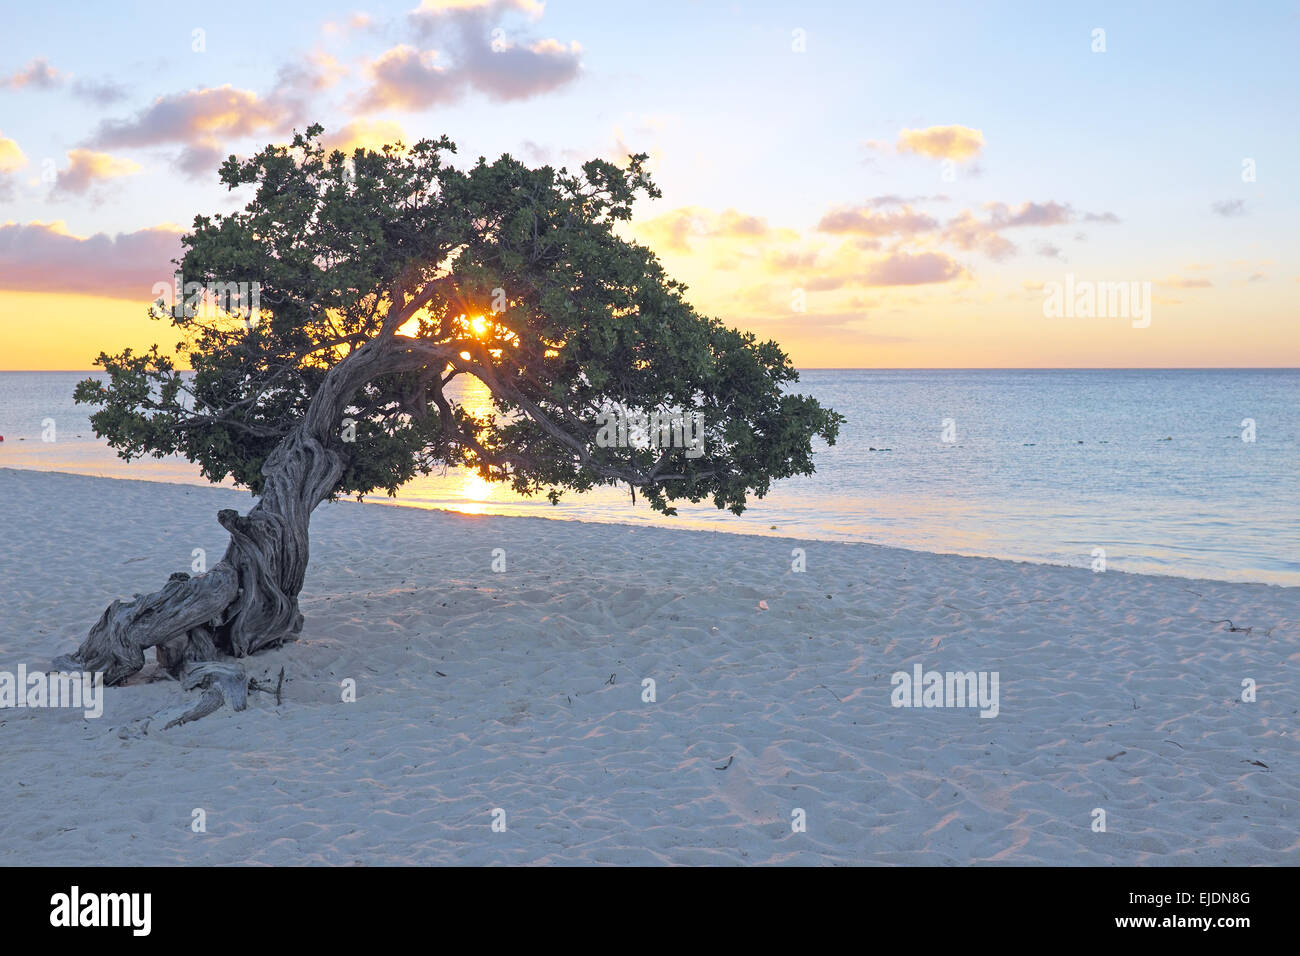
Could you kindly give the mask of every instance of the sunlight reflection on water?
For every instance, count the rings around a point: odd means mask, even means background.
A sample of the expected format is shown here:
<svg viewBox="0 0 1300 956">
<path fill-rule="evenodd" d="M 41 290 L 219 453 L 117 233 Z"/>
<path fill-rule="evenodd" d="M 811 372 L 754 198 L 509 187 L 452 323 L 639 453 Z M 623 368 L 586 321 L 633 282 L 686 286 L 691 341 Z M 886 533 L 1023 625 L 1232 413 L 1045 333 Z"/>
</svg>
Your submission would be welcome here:
<svg viewBox="0 0 1300 956">
<path fill-rule="evenodd" d="M 1300 585 L 1300 370 L 805 371 L 798 386 L 849 417 L 837 446 L 816 452 L 817 475 L 783 480 L 739 518 L 704 503 L 680 505 L 676 519 L 657 515 L 625 488 L 600 487 L 584 495 L 566 494 L 555 507 L 542 496 L 529 499 L 459 468 L 417 477 L 391 499 L 381 494 L 367 500 L 480 515 L 495 514 L 683 527 L 811 539 L 865 541 L 921 550 L 990 556 L 1088 567 L 1095 547 L 1104 547 L 1111 569 Z M 86 408 L 70 403 L 72 385 L 87 373 L 0 373 L 0 465 L 165 481 L 199 482 L 196 467 L 182 460 L 149 458 L 127 465 L 91 435 Z M 452 394 L 477 416 L 492 411 L 486 387 L 475 380 L 458 379 Z M 1256 443 L 1242 443 L 1238 423 L 1248 415 L 1260 424 Z M 40 421 L 51 416 L 58 421 L 59 441 L 42 443 Z M 954 419 L 958 441 L 942 443 L 940 422 Z"/>
</svg>

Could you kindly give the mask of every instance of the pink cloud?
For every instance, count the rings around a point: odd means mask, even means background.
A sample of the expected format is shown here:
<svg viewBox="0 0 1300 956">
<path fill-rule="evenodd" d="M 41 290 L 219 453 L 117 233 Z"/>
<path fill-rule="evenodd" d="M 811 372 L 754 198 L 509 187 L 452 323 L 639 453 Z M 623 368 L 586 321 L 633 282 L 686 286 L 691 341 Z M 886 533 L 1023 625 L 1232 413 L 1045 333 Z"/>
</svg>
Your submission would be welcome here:
<svg viewBox="0 0 1300 956">
<path fill-rule="evenodd" d="M 422 110 L 432 106 L 455 102 L 474 91 L 497 101 L 523 100 L 557 89 L 576 79 L 581 70 L 581 51 L 576 43 L 565 44 L 555 39 L 531 39 L 499 25 L 507 13 L 522 13 L 535 20 L 543 14 L 543 5 L 532 0 L 427 0 L 410 16 L 420 47 L 404 44 L 392 47 L 366 66 L 371 84 L 355 103 L 360 110 L 391 109 Z"/>
<path fill-rule="evenodd" d="M 153 284 L 170 280 L 174 272 L 171 260 L 181 254 L 180 233 L 172 227 L 160 226 L 112 236 L 102 233 L 83 238 L 67 233 L 60 223 L 31 222 L 26 224 L 8 223 L 0 225 L 0 289 L 90 295 L 151 302 Z"/>
<path fill-rule="evenodd" d="M 940 283 L 965 276 L 965 270 L 949 256 L 941 253 L 930 252 L 915 254 L 897 252 L 885 258 L 869 264 L 863 280 L 867 286 L 889 286 Z"/>
<path fill-rule="evenodd" d="M 908 206 L 892 212 L 879 212 L 865 206 L 860 207 L 841 207 L 824 215 L 816 227 L 819 231 L 837 234 L 853 234 L 871 237 L 894 236 L 912 236 L 938 228 L 938 221 L 926 214 L 914 211 Z"/>
</svg>

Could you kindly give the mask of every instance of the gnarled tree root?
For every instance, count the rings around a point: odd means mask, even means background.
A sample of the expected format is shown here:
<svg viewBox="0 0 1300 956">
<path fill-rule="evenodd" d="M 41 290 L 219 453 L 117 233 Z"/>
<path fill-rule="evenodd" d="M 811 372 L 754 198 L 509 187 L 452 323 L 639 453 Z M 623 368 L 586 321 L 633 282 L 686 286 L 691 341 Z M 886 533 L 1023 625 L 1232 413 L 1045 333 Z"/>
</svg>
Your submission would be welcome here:
<svg viewBox="0 0 1300 956">
<path fill-rule="evenodd" d="M 243 711 L 247 705 L 248 678 L 242 665 L 226 662 L 206 661 L 188 664 L 181 680 L 183 690 L 202 689 L 202 695 L 199 701 L 187 711 L 165 724 L 164 730 L 199 719 L 219 709 L 223 703 L 229 703 L 234 711 Z"/>
<path fill-rule="evenodd" d="M 173 573 L 161 591 L 111 603 L 76 652 L 54 659 L 54 670 L 103 672 L 105 685 L 119 684 L 145 666 L 145 650 L 153 646 L 158 663 L 187 690 L 202 690 L 200 700 L 181 716 L 167 723 L 165 729 L 202 718 L 229 702 L 234 710 L 245 709 L 249 682 L 241 665 L 228 661 L 294 637 L 303 626 L 295 595 L 285 593 L 274 562 L 263 560 L 264 554 L 277 554 L 284 541 L 274 515 L 241 518 L 232 511 L 221 513 L 219 521 L 231 531 L 232 542 L 225 558 L 207 573 L 194 578 L 183 572 Z M 249 532 L 274 539 L 272 548 L 259 548 Z"/>
<path fill-rule="evenodd" d="M 102 672 L 107 685 L 119 684 L 144 666 L 144 649 L 168 644 L 158 657 L 171 670 L 200 653 L 210 653 L 201 643 L 204 636 L 212 633 L 209 627 L 224 618 L 226 610 L 239 594 L 239 576 L 234 567 L 224 561 L 205 574 L 192 578 L 184 572 L 173 573 L 162 590 L 146 595 L 138 595 L 130 602 L 115 600 L 104 612 L 76 653 L 57 657 L 52 665 L 56 670 Z M 185 639 L 192 631 L 198 651 L 189 651 L 179 646 L 177 638 Z M 208 636 L 212 657 L 216 652 L 215 645 Z"/>
<path fill-rule="evenodd" d="M 262 465 L 263 484 L 258 502 L 246 516 L 230 508 L 218 512 L 218 522 L 230 533 L 230 542 L 219 564 L 196 578 L 182 572 L 173 573 L 161 591 L 111 603 L 75 653 L 57 658 L 53 665 L 57 670 L 102 672 L 107 686 L 121 683 L 144 666 L 144 650 L 153 646 L 159 663 L 187 689 L 202 689 L 200 701 L 168 727 L 200 718 L 229 701 L 235 710 L 244 709 L 248 687 L 242 666 L 222 661 L 226 656 L 239 658 L 295 638 L 304 625 L 297 601 L 309 561 L 308 530 L 311 513 L 335 488 L 345 468 L 334 430 L 352 393 L 376 375 L 393 370 L 387 353 L 371 341 L 331 368 L 309 405 L 303 420 L 283 438 Z"/>
</svg>

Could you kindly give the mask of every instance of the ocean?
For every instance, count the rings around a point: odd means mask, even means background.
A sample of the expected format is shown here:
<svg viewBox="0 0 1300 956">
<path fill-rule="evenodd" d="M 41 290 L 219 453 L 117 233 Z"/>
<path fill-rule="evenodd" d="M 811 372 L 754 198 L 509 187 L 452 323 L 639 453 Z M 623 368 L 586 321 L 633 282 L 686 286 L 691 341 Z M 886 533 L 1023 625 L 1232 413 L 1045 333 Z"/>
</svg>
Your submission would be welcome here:
<svg viewBox="0 0 1300 956">
<path fill-rule="evenodd" d="M 706 504 L 680 506 L 677 518 L 659 516 L 623 488 L 566 495 L 556 507 L 456 470 L 415 479 L 392 500 L 382 495 L 369 499 L 402 506 L 604 522 L 645 523 L 816 540 L 864 541 L 917 550 L 1004 558 L 1112 570 L 1300 586 L 1300 369 L 1222 370 L 807 370 L 795 390 L 811 394 L 848 417 L 836 446 L 817 448 L 817 475 L 780 481 L 739 518 Z M 72 403 L 72 387 L 89 372 L 0 372 L 0 466 L 201 484 L 196 467 L 182 459 L 147 459 L 126 464 L 91 432 L 88 407 Z M 486 408 L 486 391 L 474 382 L 460 396 L 470 408 Z"/>
</svg>

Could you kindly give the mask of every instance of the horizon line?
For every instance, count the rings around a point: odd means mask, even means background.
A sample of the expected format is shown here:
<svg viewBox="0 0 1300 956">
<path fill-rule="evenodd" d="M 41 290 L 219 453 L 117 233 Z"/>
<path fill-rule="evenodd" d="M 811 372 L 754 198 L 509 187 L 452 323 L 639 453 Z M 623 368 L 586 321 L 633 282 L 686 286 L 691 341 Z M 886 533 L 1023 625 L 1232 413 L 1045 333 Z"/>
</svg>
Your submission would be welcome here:
<svg viewBox="0 0 1300 956">
<path fill-rule="evenodd" d="M 1300 371 L 1300 365 L 1284 365 L 1280 366 L 795 366 L 796 371 Z M 71 373 L 102 374 L 102 369 L 37 368 L 33 369 L 0 369 L 0 374 L 58 372 Z M 193 369 L 176 369 L 183 372 Z"/>
</svg>

